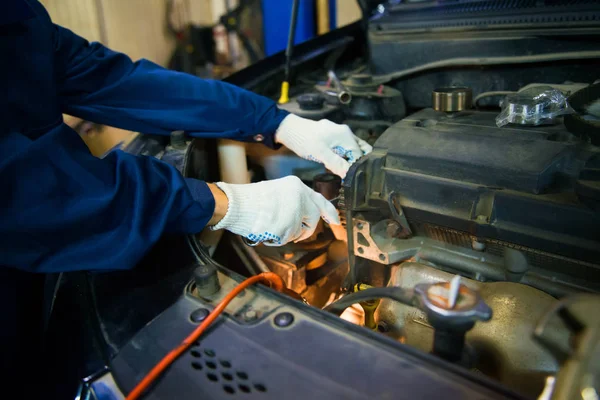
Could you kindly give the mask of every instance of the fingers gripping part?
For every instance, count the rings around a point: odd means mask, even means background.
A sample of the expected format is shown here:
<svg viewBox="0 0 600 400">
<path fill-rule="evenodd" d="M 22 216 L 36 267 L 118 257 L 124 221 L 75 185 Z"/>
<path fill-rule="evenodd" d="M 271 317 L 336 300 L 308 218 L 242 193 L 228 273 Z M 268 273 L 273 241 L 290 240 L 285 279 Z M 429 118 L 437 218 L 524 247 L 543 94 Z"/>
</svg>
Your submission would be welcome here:
<svg viewBox="0 0 600 400">
<path fill-rule="evenodd" d="M 348 150 L 341 146 L 336 146 L 332 148 L 332 150 L 335 154 L 346 160 L 351 164 L 361 155 L 358 155 L 356 151 L 350 150 Z"/>
<path fill-rule="evenodd" d="M 289 114 L 281 123 L 276 134 L 276 141 L 284 145 L 300 156 L 311 161 L 322 163 L 330 170 L 339 176 L 344 177 L 350 165 L 358 160 L 363 154 L 371 150 L 371 146 L 357 138 L 347 125 L 340 125 L 327 120 L 313 121 Z"/>
<path fill-rule="evenodd" d="M 248 239 L 254 242 L 264 242 L 266 241 L 281 242 L 281 238 L 278 236 L 272 233 L 268 232 L 265 232 L 261 234 L 257 234 L 251 233 L 246 236 L 247 238 Z"/>
<path fill-rule="evenodd" d="M 333 205 L 332 203 L 328 201 L 320 194 L 316 192 L 313 192 L 313 199 L 315 203 L 319 209 L 320 216 L 327 223 L 335 225 L 339 225 L 340 221 L 337 209 Z"/>
<path fill-rule="evenodd" d="M 313 204 L 311 212 L 303 219 L 300 230 L 298 235 L 294 241 L 297 242 L 305 240 L 311 236 L 312 236 L 318 225 L 320 218 L 320 211 L 317 204 Z"/>
<path fill-rule="evenodd" d="M 337 155 L 332 151 L 328 152 L 324 154 L 321 161 L 326 167 L 328 169 L 334 173 L 344 179 L 347 172 L 350 167 L 350 163 L 344 159 Z"/>
<path fill-rule="evenodd" d="M 279 179 L 251 184 L 237 185 L 218 183 L 229 199 L 229 207 L 226 215 L 215 228 L 228 230 L 244 237 L 255 243 L 260 242 L 272 246 L 278 246 L 302 237 L 308 232 L 309 237 L 316 228 L 319 219 L 326 209 L 327 202 L 323 205 L 315 200 L 316 193 L 298 178 L 293 176 Z"/>
<path fill-rule="evenodd" d="M 365 141 L 361 139 L 354 135 L 354 137 L 360 148 L 360 149 L 364 155 L 368 154 L 373 151 L 373 147 Z"/>
</svg>

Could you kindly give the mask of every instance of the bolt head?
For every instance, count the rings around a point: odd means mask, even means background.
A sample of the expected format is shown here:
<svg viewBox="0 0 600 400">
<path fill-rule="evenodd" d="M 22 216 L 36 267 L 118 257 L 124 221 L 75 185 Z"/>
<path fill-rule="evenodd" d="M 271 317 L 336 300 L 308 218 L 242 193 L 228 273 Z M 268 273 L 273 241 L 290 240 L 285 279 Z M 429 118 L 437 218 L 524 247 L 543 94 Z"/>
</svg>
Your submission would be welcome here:
<svg viewBox="0 0 600 400">
<path fill-rule="evenodd" d="M 386 230 L 386 235 L 389 237 L 395 237 L 399 235 L 402 231 L 402 227 L 395 221 L 390 221 L 387 223 Z"/>
<path fill-rule="evenodd" d="M 257 316 L 257 312 L 254 310 L 249 310 L 244 313 L 244 318 L 247 320 L 252 320 L 256 318 Z"/>
<path fill-rule="evenodd" d="M 202 322 L 208 316 L 210 312 L 207 309 L 203 308 L 199 308 L 191 313 L 190 316 L 191 321 L 197 323 Z"/>
<path fill-rule="evenodd" d="M 286 327 L 290 326 L 293 322 L 294 321 L 294 317 L 292 313 L 286 312 L 285 312 L 277 314 L 274 318 L 274 322 L 276 326 L 281 327 Z"/>
<path fill-rule="evenodd" d="M 479 215 L 476 217 L 476 221 L 479 223 L 488 223 L 488 217 L 484 215 Z"/>
</svg>

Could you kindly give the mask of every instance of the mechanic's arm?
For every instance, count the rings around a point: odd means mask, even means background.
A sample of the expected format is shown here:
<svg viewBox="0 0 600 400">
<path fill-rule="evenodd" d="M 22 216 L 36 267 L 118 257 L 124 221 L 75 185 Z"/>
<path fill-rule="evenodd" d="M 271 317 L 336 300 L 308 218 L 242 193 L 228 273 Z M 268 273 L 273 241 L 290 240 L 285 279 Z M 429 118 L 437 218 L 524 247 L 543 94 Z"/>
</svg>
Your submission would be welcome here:
<svg viewBox="0 0 600 400">
<path fill-rule="evenodd" d="M 76 132 L 61 124 L 34 141 L 17 132 L 0 135 L 0 176 L 4 193 L 0 198 L 0 250 L 2 265 L 32 272 L 58 272 L 78 270 L 114 270 L 133 267 L 164 233 L 198 233 L 208 224 L 217 229 L 223 228 L 258 241 L 269 240 L 275 245 L 310 236 L 322 216 L 333 223 L 339 223 L 335 208 L 322 197 L 294 177 L 245 185 L 209 184 L 193 179 L 184 179 L 174 167 L 152 157 L 139 157 L 120 151 L 111 152 L 103 159 L 94 157 Z"/>
<path fill-rule="evenodd" d="M 207 184 L 207 185 L 214 199 L 215 207 L 211 218 L 208 222 L 208 226 L 214 226 L 224 218 L 227 212 L 229 206 L 229 202 L 227 197 L 223 191 L 215 184 Z"/>
<path fill-rule="evenodd" d="M 64 27 L 56 26 L 55 37 L 55 58 L 60 88 L 62 112 L 94 122 L 142 133 L 168 135 L 175 130 L 184 130 L 191 137 L 220 137 L 252 141 L 257 134 L 262 134 L 266 143 L 273 145 L 273 135 L 281 122 L 289 113 L 278 109 L 274 101 L 221 81 L 201 79 L 192 75 L 168 70 L 146 60 L 141 60 L 134 63 L 127 55 L 113 51 L 98 43 L 90 43 Z"/>
<path fill-rule="evenodd" d="M 120 151 L 111 152 L 104 160 L 94 157 L 76 132 L 62 123 L 35 140 L 16 132 L 0 135 L 0 175 L 5 195 L 0 196 L 0 250 L 2 265 L 34 272 L 57 272 L 75 270 L 112 270 L 133 267 L 163 234 L 196 233 L 201 231 L 211 219 L 220 220 L 227 205 L 215 206 L 216 197 L 205 183 L 197 180 L 185 180 L 175 168 L 152 157 L 139 157 Z"/>
<path fill-rule="evenodd" d="M 57 72 L 60 83 L 60 92 L 63 112 L 94 122 L 149 134 L 168 134 L 175 130 L 184 130 L 191 137 L 217 137 L 248 141 L 258 141 L 275 148 L 277 143 L 283 144 L 302 157 L 323 163 L 329 169 L 344 178 L 351 163 L 372 149 L 370 145 L 354 136 L 346 125 L 340 125 L 324 120 L 317 122 L 297 117 L 279 109 L 272 100 L 221 81 L 205 80 L 188 74 L 167 70 L 146 60 L 134 62 L 126 55 L 112 51 L 98 43 L 90 43 L 67 29 L 56 25 L 55 40 Z"/>
</svg>

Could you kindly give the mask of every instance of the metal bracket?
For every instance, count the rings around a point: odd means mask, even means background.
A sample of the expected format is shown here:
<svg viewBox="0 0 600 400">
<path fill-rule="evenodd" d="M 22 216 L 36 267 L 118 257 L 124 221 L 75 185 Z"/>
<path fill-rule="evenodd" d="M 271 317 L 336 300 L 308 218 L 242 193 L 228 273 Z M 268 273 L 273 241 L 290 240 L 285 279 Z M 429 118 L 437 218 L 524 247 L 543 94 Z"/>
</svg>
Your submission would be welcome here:
<svg viewBox="0 0 600 400">
<path fill-rule="evenodd" d="M 388 203 L 393 219 L 399 223 L 402 229 L 395 237 L 401 238 L 405 238 L 411 236 L 412 232 L 409 225 L 405 215 L 399 203 L 395 192 L 393 191 L 388 194 Z"/>
<path fill-rule="evenodd" d="M 355 219 L 353 221 L 353 230 L 354 255 L 382 263 L 389 264 L 388 255 L 379 249 L 377 245 L 371 237 L 370 232 L 370 225 L 368 222 Z"/>
<path fill-rule="evenodd" d="M 403 260 L 412 256 L 421 244 L 421 240 L 407 239 L 398 239 L 398 236 L 391 235 L 389 231 L 392 224 L 397 224 L 392 220 L 383 220 L 372 226 L 366 221 L 358 219 L 353 219 L 353 226 L 352 230 L 355 255 L 364 258 L 387 265 Z M 401 248 L 397 245 L 399 240 L 406 245 Z"/>
</svg>

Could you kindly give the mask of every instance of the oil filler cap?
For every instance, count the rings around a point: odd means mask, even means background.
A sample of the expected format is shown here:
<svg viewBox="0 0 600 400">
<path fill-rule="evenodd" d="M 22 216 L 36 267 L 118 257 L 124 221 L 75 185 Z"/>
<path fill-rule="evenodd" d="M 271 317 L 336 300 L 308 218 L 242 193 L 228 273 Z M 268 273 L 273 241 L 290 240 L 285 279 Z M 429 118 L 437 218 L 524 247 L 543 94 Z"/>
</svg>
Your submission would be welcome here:
<svg viewBox="0 0 600 400">
<path fill-rule="evenodd" d="M 443 87 L 435 89 L 432 93 L 432 106 L 435 111 L 450 113 L 460 112 L 472 108 L 472 91 L 469 87 L 450 86 L 448 87 Z"/>
</svg>

